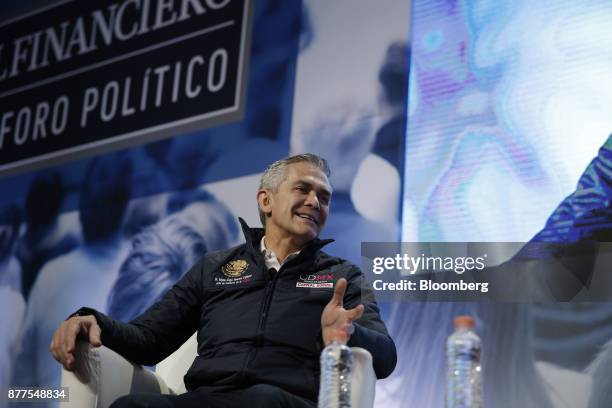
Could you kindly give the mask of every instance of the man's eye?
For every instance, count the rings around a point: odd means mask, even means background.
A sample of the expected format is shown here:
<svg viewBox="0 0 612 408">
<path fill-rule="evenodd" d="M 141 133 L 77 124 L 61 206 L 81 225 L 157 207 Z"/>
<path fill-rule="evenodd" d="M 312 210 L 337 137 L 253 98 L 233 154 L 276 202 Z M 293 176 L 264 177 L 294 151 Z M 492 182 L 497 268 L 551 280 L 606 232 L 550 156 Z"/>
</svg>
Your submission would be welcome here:
<svg viewBox="0 0 612 408">
<path fill-rule="evenodd" d="M 296 190 L 304 192 L 307 190 L 305 188 L 301 186 L 297 186 L 296 189 Z"/>
</svg>

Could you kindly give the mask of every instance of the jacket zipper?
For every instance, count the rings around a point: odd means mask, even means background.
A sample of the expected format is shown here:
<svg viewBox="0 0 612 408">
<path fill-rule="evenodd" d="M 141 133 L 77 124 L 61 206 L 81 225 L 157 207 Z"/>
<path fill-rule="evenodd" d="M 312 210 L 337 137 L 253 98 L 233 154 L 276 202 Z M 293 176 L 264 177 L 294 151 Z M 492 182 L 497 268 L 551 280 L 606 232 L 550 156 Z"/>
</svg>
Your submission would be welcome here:
<svg viewBox="0 0 612 408">
<path fill-rule="evenodd" d="M 264 329 L 269 313 L 269 310 L 271 306 L 271 302 L 275 287 L 280 275 L 286 268 L 286 266 L 300 261 L 304 254 L 302 252 L 292 259 L 282 265 L 279 269 L 274 275 L 273 279 L 268 281 L 264 297 L 264 304 L 260 315 L 259 324 L 256 337 L 256 346 L 259 346 L 263 345 Z M 265 268 L 265 261 L 264 266 Z M 267 267 L 266 270 L 267 273 Z"/>
<path fill-rule="evenodd" d="M 299 259 L 301 254 L 282 265 L 280 269 L 277 271 L 272 280 L 267 277 L 267 269 L 264 261 L 263 263 L 266 273 L 267 282 L 264 297 L 264 303 L 261 309 L 256 336 L 255 347 L 250 351 L 243 368 L 242 375 L 246 375 L 245 372 L 251 364 L 254 359 L 257 352 L 257 349 L 263 345 L 264 329 L 267 319 L 275 286 L 278 279 L 281 273 L 285 268 L 286 265 L 293 263 Z"/>
<path fill-rule="evenodd" d="M 283 267 L 282 267 L 277 271 L 272 280 L 269 279 L 267 271 L 268 271 L 262 256 L 259 260 L 263 266 L 265 279 L 267 280 L 264 296 L 264 302 L 261 308 L 257 330 L 256 334 L 255 345 L 250 351 L 248 355 L 240 375 L 242 378 L 246 377 L 246 371 L 250 366 L 256 355 L 258 347 L 262 347 L 263 343 L 264 328 L 271 302 L 271 300 L 276 282 Z"/>
<path fill-rule="evenodd" d="M 264 300 L 264 304 L 260 316 L 258 328 L 256 338 L 256 346 L 260 346 L 263 345 L 264 328 L 269 314 L 269 310 L 271 305 L 271 301 L 278 278 L 283 268 L 281 267 L 276 273 L 271 281 L 267 283 L 265 295 Z"/>
</svg>

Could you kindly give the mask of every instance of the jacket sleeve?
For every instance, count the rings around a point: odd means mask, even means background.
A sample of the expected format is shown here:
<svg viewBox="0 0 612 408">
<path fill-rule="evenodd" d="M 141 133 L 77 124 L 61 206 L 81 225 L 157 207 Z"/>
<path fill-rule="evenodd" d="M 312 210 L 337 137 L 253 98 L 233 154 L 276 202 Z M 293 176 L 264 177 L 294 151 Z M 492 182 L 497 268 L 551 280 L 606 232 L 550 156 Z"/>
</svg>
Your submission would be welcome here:
<svg viewBox="0 0 612 408">
<path fill-rule="evenodd" d="M 77 314 L 93 314 L 101 328 L 101 343 L 134 363 L 146 365 L 154 365 L 161 361 L 177 349 L 197 330 L 202 302 L 202 263 L 202 259 L 182 277 L 160 300 L 154 304 L 141 315 L 128 323 L 117 321 L 96 310 L 88 308 L 81 308 Z"/>
<path fill-rule="evenodd" d="M 386 378 L 392 373 L 396 365 L 397 359 L 397 354 L 394 342 L 389 335 L 386 327 L 380 316 L 379 308 L 376 302 L 373 290 L 370 284 L 366 281 L 365 277 L 359 268 L 353 265 L 348 277 L 348 288 L 344 298 L 344 306 L 347 310 L 353 308 L 360 304 L 364 304 L 364 312 L 361 318 L 354 322 L 355 330 L 348 343 L 349 346 L 361 347 L 367 350 L 372 354 L 374 370 L 378 379 Z"/>
</svg>

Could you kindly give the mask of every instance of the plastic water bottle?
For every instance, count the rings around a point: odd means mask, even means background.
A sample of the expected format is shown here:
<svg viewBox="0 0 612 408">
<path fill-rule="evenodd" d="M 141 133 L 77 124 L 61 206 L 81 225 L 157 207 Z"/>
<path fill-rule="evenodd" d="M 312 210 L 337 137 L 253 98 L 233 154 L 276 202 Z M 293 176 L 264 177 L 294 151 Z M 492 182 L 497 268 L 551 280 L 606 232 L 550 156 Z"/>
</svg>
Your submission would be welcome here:
<svg viewBox="0 0 612 408">
<path fill-rule="evenodd" d="M 482 408 L 481 374 L 480 356 L 481 352 L 481 340 L 473 330 L 475 323 L 473 318 L 468 316 L 459 316 L 454 319 L 454 331 L 447 341 L 447 375 L 446 398 L 446 408 Z"/>
<path fill-rule="evenodd" d="M 351 349 L 344 344 L 346 340 L 339 339 L 333 341 L 327 346 L 323 350 L 320 357 L 320 366 L 321 370 L 320 385 L 318 404 L 318 408 L 351 408 L 350 398 L 351 390 L 350 385 L 353 362 L 353 357 Z"/>
</svg>

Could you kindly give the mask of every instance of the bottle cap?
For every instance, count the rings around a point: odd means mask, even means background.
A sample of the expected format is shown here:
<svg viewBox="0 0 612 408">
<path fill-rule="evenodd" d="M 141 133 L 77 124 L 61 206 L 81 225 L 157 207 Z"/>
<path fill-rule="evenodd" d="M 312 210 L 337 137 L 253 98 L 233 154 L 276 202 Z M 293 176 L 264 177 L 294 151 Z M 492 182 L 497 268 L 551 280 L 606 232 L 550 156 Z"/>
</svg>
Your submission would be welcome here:
<svg viewBox="0 0 612 408">
<path fill-rule="evenodd" d="M 455 328 L 468 328 L 472 329 L 475 325 L 475 321 L 473 317 L 469 316 L 461 315 L 463 316 L 458 316 L 454 318 L 453 323 Z"/>
</svg>

